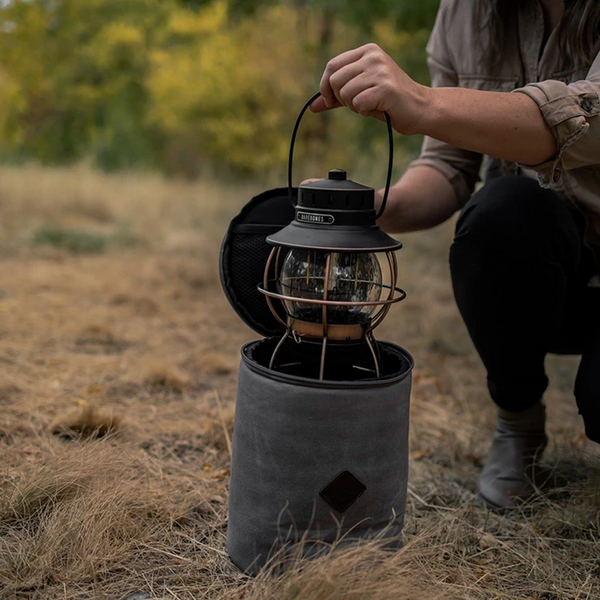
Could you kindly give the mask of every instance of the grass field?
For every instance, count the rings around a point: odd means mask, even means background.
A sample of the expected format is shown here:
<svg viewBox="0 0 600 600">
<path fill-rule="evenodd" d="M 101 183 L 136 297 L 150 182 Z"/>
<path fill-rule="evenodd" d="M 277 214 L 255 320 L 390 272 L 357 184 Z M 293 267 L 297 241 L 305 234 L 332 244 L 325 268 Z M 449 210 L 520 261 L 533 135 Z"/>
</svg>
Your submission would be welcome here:
<svg viewBox="0 0 600 600">
<path fill-rule="evenodd" d="M 48 170 L 30 167 L 0 169 L 0 599 L 7 600 L 143 599 L 354 600 L 450 599 L 597 600 L 600 596 L 600 451 L 585 439 L 571 392 L 577 358 L 551 357 L 547 363 L 553 381 L 547 395 L 551 443 L 546 460 L 570 481 L 564 488 L 541 493 L 520 511 L 502 516 L 489 513 L 474 502 L 472 492 L 492 433 L 493 411 L 485 390 L 485 376 L 453 303 L 446 258 L 452 232 L 451 223 L 428 233 L 403 236 L 404 247 L 399 256 L 401 284 L 410 294 L 381 327 L 378 337 L 404 345 L 416 358 L 411 415 L 411 465 L 404 550 L 391 556 L 367 545 L 307 563 L 299 562 L 285 575 L 247 579 L 230 567 L 224 550 L 231 439 L 239 347 L 255 336 L 228 307 L 217 281 L 218 244 L 229 219 L 261 187 L 166 181 L 155 175 L 106 176 L 82 168 Z"/>
</svg>

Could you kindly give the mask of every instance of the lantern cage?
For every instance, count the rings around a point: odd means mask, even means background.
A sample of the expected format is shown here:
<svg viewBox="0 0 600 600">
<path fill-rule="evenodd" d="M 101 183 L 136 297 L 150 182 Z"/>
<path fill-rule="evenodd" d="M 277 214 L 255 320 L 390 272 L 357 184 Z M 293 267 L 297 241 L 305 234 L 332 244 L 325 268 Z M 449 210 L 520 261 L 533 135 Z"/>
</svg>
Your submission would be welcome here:
<svg viewBox="0 0 600 600">
<path fill-rule="evenodd" d="M 283 362 L 278 359 L 281 348 L 287 340 L 293 340 L 296 344 L 309 343 L 306 352 L 297 352 L 297 361 L 311 362 L 308 355 L 316 353 L 315 346 L 320 344 L 320 357 L 317 376 L 322 381 L 325 377 L 328 351 L 351 358 L 343 377 L 356 379 L 380 376 L 380 361 L 373 332 L 386 316 L 392 305 L 402 301 L 407 295 L 397 284 L 397 260 L 393 250 L 382 253 L 349 251 L 344 252 L 305 248 L 286 248 L 276 245 L 271 251 L 265 267 L 263 282 L 258 288 L 265 298 L 271 312 L 285 330 L 270 359 L 269 368 L 289 372 L 298 369 L 299 362 Z M 381 254 L 385 259 L 388 277 L 384 280 L 380 258 Z M 365 364 L 365 352 L 360 350 L 362 345 L 366 345 L 371 365 Z M 281 310 L 275 310 L 274 301 L 280 302 L 286 317 L 281 316 Z M 341 346 L 348 346 L 346 353 Z"/>
<path fill-rule="evenodd" d="M 267 237 L 266 241 L 273 246 L 268 258 L 259 292 L 264 295 L 271 313 L 283 328 L 284 332 L 274 350 L 269 363 L 270 369 L 287 370 L 296 368 L 298 364 L 278 361 L 280 349 L 290 339 L 297 343 L 308 342 L 307 351 L 299 353 L 308 362 L 316 344 L 320 344 L 318 379 L 324 380 L 328 355 L 343 353 L 343 346 L 350 343 L 353 347 L 352 360 L 344 376 L 356 378 L 380 377 L 380 362 L 373 332 L 386 316 L 392 305 L 404 299 L 406 294 L 397 284 L 397 262 L 394 252 L 403 246 L 380 229 L 376 222 L 385 209 L 390 188 L 393 162 L 393 134 L 389 115 L 384 113 L 387 125 L 389 145 L 387 179 L 381 206 L 375 211 L 375 189 L 347 180 L 345 170 L 331 169 L 327 178 L 300 186 L 294 207 L 295 217 L 286 227 Z M 292 175 L 294 146 L 300 120 L 318 93 L 305 104 L 296 121 L 292 134 L 288 163 L 288 196 L 293 201 Z M 370 357 L 369 366 L 364 361 L 365 345 Z M 382 274 L 385 269 L 389 276 L 385 282 Z M 275 308 L 274 301 L 280 302 L 279 311 Z"/>
</svg>

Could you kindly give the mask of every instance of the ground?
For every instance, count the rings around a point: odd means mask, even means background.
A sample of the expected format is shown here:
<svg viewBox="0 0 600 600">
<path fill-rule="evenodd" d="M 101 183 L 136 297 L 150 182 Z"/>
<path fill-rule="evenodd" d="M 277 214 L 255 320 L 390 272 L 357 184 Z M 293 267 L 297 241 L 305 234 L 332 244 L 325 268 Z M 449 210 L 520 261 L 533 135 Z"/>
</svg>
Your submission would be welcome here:
<svg viewBox="0 0 600 600">
<path fill-rule="evenodd" d="M 228 221 L 260 187 L 166 181 L 155 175 L 105 176 L 86 169 L 45 170 L 33 167 L 0 170 L 0 596 L 1 600 L 123 599 L 135 594 L 158 599 L 236 598 L 285 600 L 408 599 L 598 599 L 600 595 L 600 452 L 584 435 L 571 393 L 577 357 L 550 357 L 547 365 L 553 381 L 548 392 L 550 446 L 546 461 L 569 480 L 563 488 L 541 492 L 523 509 L 500 517 L 475 503 L 472 492 L 493 431 L 493 410 L 485 388 L 485 375 L 453 303 L 446 256 L 452 233 L 452 222 L 431 232 L 403 236 L 405 247 L 399 254 L 400 280 L 409 295 L 381 327 L 378 336 L 406 347 L 416 357 L 411 413 L 411 460 L 404 550 L 391 556 L 370 545 L 293 566 L 285 576 L 268 573 L 257 579 L 245 578 L 229 565 L 224 549 L 231 441 L 239 347 L 256 336 L 230 309 L 221 291 L 216 270 L 218 244 Z"/>
</svg>

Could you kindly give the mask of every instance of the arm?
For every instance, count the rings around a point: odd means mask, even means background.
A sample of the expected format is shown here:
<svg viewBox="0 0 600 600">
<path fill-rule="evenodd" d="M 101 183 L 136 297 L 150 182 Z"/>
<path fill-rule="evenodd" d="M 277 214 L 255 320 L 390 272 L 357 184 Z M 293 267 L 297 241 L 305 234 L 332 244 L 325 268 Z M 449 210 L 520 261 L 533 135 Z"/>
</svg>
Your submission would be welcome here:
<svg viewBox="0 0 600 600">
<path fill-rule="evenodd" d="M 320 84 L 321 97 L 314 102 L 311 108 L 316 112 L 343 106 L 363 115 L 383 119 L 382 111 L 387 111 L 391 118 L 394 129 L 404 135 L 421 133 L 446 143 L 471 151 L 521 163 L 533 165 L 548 161 L 556 152 L 556 141 L 536 102 L 528 95 L 471 90 L 460 88 L 432 88 L 416 83 L 376 44 L 369 44 L 337 56 L 328 63 Z"/>
<path fill-rule="evenodd" d="M 421 133 L 452 145 L 498 158 L 527 165 L 535 165 L 549 160 L 556 152 L 556 141 L 536 102 L 526 95 L 501 92 L 493 92 L 456 88 L 425 88 L 427 107 L 412 133 Z"/>
<path fill-rule="evenodd" d="M 528 85 L 515 91 L 519 95 L 526 95 L 537 104 L 542 115 L 553 134 L 556 141 L 557 150 L 549 160 L 533 167 L 538 173 L 544 183 L 556 183 L 560 180 L 562 172 L 600 164 L 600 85 L 600 52 L 596 57 L 585 79 L 568 84 L 553 79 Z"/>
<path fill-rule="evenodd" d="M 379 221 L 379 225 L 386 231 L 393 233 L 421 230 L 436 226 L 447 219 L 469 199 L 479 179 L 479 173 L 482 157 L 480 153 L 468 151 L 426 136 L 419 158 L 411 163 L 400 181 L 391 188 L 386 211 Z M 441 10 L 427 45 L 428 61 L 432 87 L 437 88 L 441 87 L 448 88 L 457 86 L 458 78 L 452 63 L 449 50 L 446 46 L 446 28 Z M 384 191 L 380 189 L 376 202 L 380 202 Z"/>
<path fill-rule="evenodd" d="M 399 233 L 422 230 L 436 226 L 449 218 L 457 210 L 457 201 L 454 189 L 446 177 L 436 170 L 428 166 L 416 166 L 409 169 L 395 185 L 391 187 L 385 212 L 379 220 L 378 225 L 389 233 Z M 376 202 L 379 206 L 384 190 L 380 190 L 377 194 Z"/>
</svg>

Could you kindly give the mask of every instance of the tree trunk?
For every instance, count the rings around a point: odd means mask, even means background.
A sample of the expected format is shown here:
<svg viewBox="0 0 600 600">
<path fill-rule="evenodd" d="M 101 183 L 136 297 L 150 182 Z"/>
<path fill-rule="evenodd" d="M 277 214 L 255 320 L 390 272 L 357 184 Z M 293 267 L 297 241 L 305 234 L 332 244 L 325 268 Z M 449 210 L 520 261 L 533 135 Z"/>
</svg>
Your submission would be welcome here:
<svg viewBox="0 0 600 600">
<path fill-rule="evenodd" d="M 327 63 L 332 57 L 332 45 L 334 36 L 335 14 L 332 9 L 324 9 L 322 13 L 321 19 L 318 52 L 319 62 L 323 70 Z M 330 141 L 331 125 L 331 114 L 328 112 L 324 112 L 321 117 L 319 127 L 316 131 L 315 137 L 317 141 L 318 153 L 319 158 L 322 159 L 326 155 L 328 146 Z"/>
</svg>

